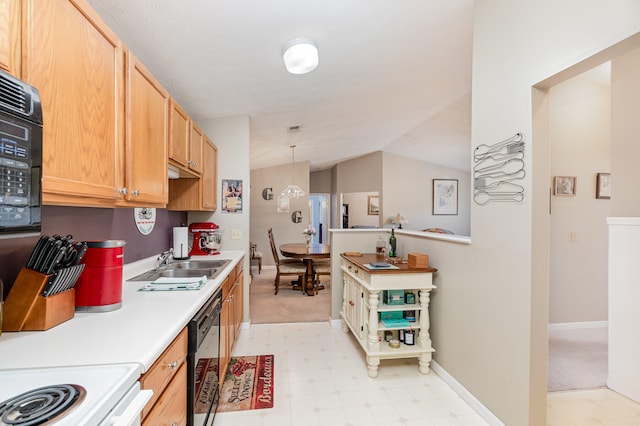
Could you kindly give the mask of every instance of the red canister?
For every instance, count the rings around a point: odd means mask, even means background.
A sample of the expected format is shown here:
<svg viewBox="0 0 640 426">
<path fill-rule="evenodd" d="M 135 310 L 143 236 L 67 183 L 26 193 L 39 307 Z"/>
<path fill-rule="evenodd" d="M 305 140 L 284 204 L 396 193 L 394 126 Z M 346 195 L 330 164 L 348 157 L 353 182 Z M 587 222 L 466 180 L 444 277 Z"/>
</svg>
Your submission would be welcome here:
<svg viewBox="0 0 640 426">
<path fill-rule="evenodd" d="M 105 241 L 87 241 L 88 248 L 81 262 L 86 265 L 75 287 L 76 292 L 75 299 L 76 311 L 89 312 L 106 312 L 116 310 L 121 307 L 122 291 L 124 249 L 125 241 L 121 240 L 109 240 Z"/>
</svg>

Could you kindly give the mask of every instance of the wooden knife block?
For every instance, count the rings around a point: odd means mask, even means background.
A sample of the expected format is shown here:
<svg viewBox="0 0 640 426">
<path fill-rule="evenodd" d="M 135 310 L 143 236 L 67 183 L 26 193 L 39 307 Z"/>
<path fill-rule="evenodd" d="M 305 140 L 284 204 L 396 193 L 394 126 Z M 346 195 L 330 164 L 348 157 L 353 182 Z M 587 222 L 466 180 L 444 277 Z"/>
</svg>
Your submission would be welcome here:
<svg viewBox="0 0 640 426">
<path fill-rule="evenodd" d="M 75 288 L 47 297 L 40 295 L 51 275 L 46 275 L 23 267 L 16 278 L 4 304 L 4 314 L 2 331 L 42 331 L 53 327 L 74 317 L 75 309 Z"/>
</svg>

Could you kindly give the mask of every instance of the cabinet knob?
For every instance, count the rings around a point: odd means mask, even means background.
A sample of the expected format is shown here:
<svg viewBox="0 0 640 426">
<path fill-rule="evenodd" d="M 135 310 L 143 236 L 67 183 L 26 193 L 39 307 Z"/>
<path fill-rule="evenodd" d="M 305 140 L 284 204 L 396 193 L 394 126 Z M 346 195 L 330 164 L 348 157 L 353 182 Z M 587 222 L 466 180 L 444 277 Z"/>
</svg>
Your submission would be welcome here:
<svg viewBox="0 0 640 426">
<path fill-rule="evenodd" d="M 133 190 L 132 193 L 132 195 L 137 196 L 139 196 L 140 193 L 139 190 L 135 189 L 137 190 Z"/>
<path fill-rule="evenodd" d="M 350 300 L 349 303 L 349 305 L 354 306 L 354 302 Z"/>
<path fill-rule="evenodd" d="M 174 422 L 170 425 L 173 426 L 178 426 L 178 423 L 176 422 Z"/>
<path fill-rule="evenodd" d="M 119 188 L 118 192 L 123 195 L 126 195 L 128 193 L 128 189 L 125 187 L 120 189 Z"/>
<path fill-rule="evenodd" d="M 176 370 L 178 366 L 178 362 L 177 360 L 169 364 L 167 364 L 167 367 L 173 370 Z"/>
</svg>

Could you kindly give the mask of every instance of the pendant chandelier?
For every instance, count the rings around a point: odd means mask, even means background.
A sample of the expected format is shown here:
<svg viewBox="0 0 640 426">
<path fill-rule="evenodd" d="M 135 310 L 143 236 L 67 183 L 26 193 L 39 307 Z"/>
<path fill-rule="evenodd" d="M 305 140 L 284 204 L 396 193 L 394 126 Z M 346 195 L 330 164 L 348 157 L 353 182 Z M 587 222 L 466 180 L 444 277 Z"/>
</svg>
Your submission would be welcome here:
<svg viewBox="0 0 640 426">
<path fill-rule="evenodd" d="M 300 197 L 305 195 L 305 191 L 300 188 L 299 186 L 295 185 L 294 181 L 295 177 L 295 161 L 294 150 L 297 145 L 291 145 L 292 155 L 292 183 L 285 188 L 281 193 L 281 195 L 286 196 L 290 198 L 296 199 Z"/>
</svg>

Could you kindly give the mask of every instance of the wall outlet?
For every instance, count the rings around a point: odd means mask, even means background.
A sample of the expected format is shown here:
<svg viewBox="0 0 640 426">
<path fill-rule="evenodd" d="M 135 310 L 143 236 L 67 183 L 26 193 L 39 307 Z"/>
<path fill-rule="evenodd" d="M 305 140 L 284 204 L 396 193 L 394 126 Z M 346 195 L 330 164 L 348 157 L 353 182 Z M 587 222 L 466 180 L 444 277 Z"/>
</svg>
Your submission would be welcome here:
<svg viewBox="0 0 640 426">
<path fill-rule="evenodd" d="M 571 231 L 573 232 L 570 232 L 570 240 L 572 241 L 576 241 L 577 239 L 577 233 L 575 231 Z"/>
<path fill-rule="evenodd" d="M 231 232 L 231 239 L 234 240 L 238 240 L 242 238 L 242 231 L 239 229 L 232 229 Z"/>
</svg>

